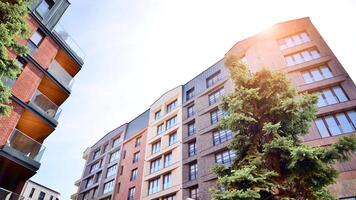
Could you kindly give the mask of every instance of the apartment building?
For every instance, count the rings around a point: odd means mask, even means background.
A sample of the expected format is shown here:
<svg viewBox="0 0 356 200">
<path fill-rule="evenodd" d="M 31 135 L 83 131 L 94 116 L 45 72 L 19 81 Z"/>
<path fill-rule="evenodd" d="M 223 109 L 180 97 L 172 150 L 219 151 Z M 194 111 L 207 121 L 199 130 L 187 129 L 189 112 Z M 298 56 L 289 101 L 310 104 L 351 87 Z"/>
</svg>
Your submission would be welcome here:
<svg viewBox="0 0 356 200">
<path fill-rule="evenodd" d="M 181 144 L 182 138 L 182 86 L 178 86 L 164 94 L 152 104 L 150 108 L 149 121 L 147 132 L 146 146 L 144 167 L 143 174 L 143 179 L 141 191 L 141 199 L 169 200 L 178 199 L 182 199 L 182 193 L 181 189 L 182 185 L 182 159 L 181 154 L 182 148 Z"/>
<path fill-rule="evenodd" d="M 75 76 L 81 69 L 84 59 L 84 55 L 71 37 L 62 27 L 58 22 L 66 10 L 70 3 L 65 0 L 39 0 L 29 6 L 29 13 L 28 21 L 30 38 L 20 39 L 20 43 L 27 45 L 30 49 L 29 55 L 22 57 L 12 54 L 10 56 L 15 59 L 22 68 L 22 72 L 15 81 L 3 80 L 11 89 L 12 94 L 11 101 L 12 111 L 9 117 L 0 117 L 0 190 L 10 192 L 15 196 L 20 193 L 25 182 L 35 174 L 40 167 L 41 163 L 41 158 L 45 150 L 44 141 L 56 128 L 61 111 L 61 106 L 71 93 L 71 87 Z"/>
<path fill-rule="evenodd" d="M 123 154 L 127 158 L 121 158 L 124 169 L 118 176 L 123 178 L 116 186 L 117 195 L 114 200 L 129 199 L 160 200 L 201 199 L 205 200 L 212 199 L 208 189 L 215 186 L 217 177 L 211 172 L 211 166 L 218 164 L 231 164 L 236 155 L 226 147 L 235 134 L 228 130 L 218 130 L 218 122 L 225 114 L 218 106 L 223 96 L 230 94 L 234 91 L 234 86 L 229 77 L 229 73 L 222 59 L 183 85 L 175 88 L 165 93 L 150 106 L 148 126 L 145 130 L 146 137 L 144 155 L 140 148 L 140 157 L 144 156 L 142 176 L 140 176 L 141 171 L 133 172 L 133 163 L 123 163 L 125 159 L 131 160 L 127 153 Z M 341 137 L 350 136 L 356 136 L 356 86 L 343 67 L 312 23 L 309 18 L 302 18 L 277 24 L 265 31 L 236 43 L 225 55 L 233 54 L 239 56 L 243 62 L 250 66 L 251 71 L 256 71 L 263 67 L 286 72 L 293 85 L 297 88 L 300 93 L 318 93 L 320 97 L 318 104 L 317 118 L 313 122 L 309 133 L 302 138 L 305 143 L 315 146 L 322 146 L 331 144 Z M 352 161 L 334 165 L 340 173 L 337 183 L 329 187 L 334 196 L 341 199 L 356 199 L 356 155 L 352 154 Z M 136 134 L 131 137 L 125 138 L 127 145 L 125 149 L 132 157 L 138 149 L 134 146 Z M 130 176 L 142 178 L 140 192 L 137 181 L 133 183 L 127 183 Z"/>
<path fill-rule="evenodd" d="M 108 133 L 90 148 L 89 156 L 84 168 L 84 171 L 82 176 L 77 194 L 77 200 L 96 199 L 103 199 L 108 200 L 112 198 L 115 185 L 116 181 L 116 174 L 118 169 L 120 157 L 122 151 L 122 145 L 127 124 L 124 124 L 119 127 L 113 130 Z"/>
<path fill-rule="evenodd" d="M 21 195 L 24 199 L 29 200 L 59 200 L 60 198 L 60 193 L 56 191 L 45 186 L 30 180 L 26 182 L 21 193 Z"/>
<path fill-rule="evenodd" d="M 149 109 L 128 123 L 122 150 L 122 154 L 120 162 L 119 161 L 120 166 L 118 170 L 117 177 L 117 183 L 115 187 L 115 191 L 112 199 L 115 200 L 122 200 L 120 199 L 131 200 L 140 199 L 141 193 L 142 180 L 144 159 L 146 144 L 147 129 L 149 117 Z"/>
</svg>

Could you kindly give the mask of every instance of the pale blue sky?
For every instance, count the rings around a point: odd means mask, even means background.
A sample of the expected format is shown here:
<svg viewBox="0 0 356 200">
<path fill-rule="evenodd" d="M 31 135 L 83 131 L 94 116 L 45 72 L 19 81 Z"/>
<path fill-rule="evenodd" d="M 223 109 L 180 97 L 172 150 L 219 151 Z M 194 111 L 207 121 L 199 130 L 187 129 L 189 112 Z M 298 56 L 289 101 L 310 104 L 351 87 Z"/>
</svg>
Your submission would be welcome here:
<svg viewBox="0 0 356 200">
<path fill-rule="evenodd" d="M 92 145 L 110 130 L 130 120 L 145 110 L 164 92 L 189 80 L 224 56 L 235 42 L 257 33 L 276 23 L 297 18 L 309 16 L 326 41 L 354 80 L 356 76 L 356 63 L 355 59 L 356 47 L 356 1 L 352 0 L 335 1 L 327 0 L 300 0 L 296 1 L 278 0 L 261 1 L 255 0 L 244 1 L 236 0 L 227 1 L 191 0 L 170 1 L 166 0 L 71 0 L 71 5 L 61 22 L 86 53 L 85 64 L 76 79 L 72 94 L 62 106 L 63 110 L 57 130 L 44 142 L 47 148 L 42 160 L 42 166 L 33 180 L 59 191 L 65 200 L 75 191 L 74 181 L 80 178 L 84 163 L 81 157 L 85 148 Z"/>
</svg>

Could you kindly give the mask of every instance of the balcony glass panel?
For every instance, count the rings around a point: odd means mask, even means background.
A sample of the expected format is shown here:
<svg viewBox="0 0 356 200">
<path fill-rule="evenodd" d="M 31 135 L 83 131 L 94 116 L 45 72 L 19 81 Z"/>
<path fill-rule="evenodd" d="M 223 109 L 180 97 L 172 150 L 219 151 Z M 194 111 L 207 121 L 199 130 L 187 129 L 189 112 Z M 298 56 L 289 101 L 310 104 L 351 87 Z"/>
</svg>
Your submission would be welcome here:
<svg viewBox="0 0 356 200">
<path fill-rule="evenodd" d="M 48 72 L 53 76 L 63 85 L 68 89 L 71 89 L 74 81 L 73 77 L 55 60 L 53 60 L 49 67 Z"/>
<path fill-rule="evenodd" d="M 0 199 L 5 200 L 24 200 L 25 198 L 21 196 L 16 193 L 10 191 L 0 187 Z"/>
<path fill-rule="evenodd" d="M 45 115 L 56 120 L 58 120 L 59 116 L 61 112 L 61 109 L 46 96 L 39 91 L 37 90 L 30 101 L 30 104 L 36 108 Z"/>
<path fill-rule="evenodd" d="M 40 161 L 45 150 L 45 146 L 18 130 L 14 129 L 12 133 L 8 139 L 6 145 L 11 148 L 21 153 L 25 156 L 34 160 L 38 162 L 40 162 Z"/>
<path fill-rule="evenodd" d="M 83 51 L 75 41 L 68 33 L 60 24 L 57 24 L 53 31 L 55 35 L 59 37 L 70 49 L 81 61 L 84 61 L 85 57 L 85 55 Z"/>
</svg>

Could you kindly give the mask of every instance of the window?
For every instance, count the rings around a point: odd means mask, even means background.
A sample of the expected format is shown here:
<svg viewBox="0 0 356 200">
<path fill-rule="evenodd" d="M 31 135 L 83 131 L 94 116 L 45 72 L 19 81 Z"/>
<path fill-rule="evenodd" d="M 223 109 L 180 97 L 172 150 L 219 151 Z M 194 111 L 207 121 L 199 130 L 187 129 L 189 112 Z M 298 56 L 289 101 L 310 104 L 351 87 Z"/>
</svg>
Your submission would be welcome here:
<svg viewBox="0 0 356 200">
<path fill-rule="evenodd" d="M 104 147 L 102 152 L 103 154 L 107 152 L 108 148 L 108 144 L 107 143 Z"/>
<path fill-rule="evenodd" d="M 98 150 L 94 153 L 93 160 L 99 157 L 100 155 L 100 150 Z"/>
<path fill-rule="evenodd" d="M 38 29 L 36 32 L 35 31 L 31 37 L 30 37 L 27 45 L 30 49 L 30 55 L 32 55 L 37 48 L 38 48 L 40 44 L 43 40 L 44 36 L 43 32 Z"/>
<path fill-rule="evenodd" d="M 209 98 L 209 105 L 211 105 L 217 103 L 221 96 L 223 96 L 224 92 L 224 88 L 220 88 L 220 89 L 211 94 L 210 94 L 208 98 Z"/>
<path fill-rule="evenodd" d="M 159 152 L 161 147 L 161 142 L 160 141 L 152 144 L 151 154 L 153 154 Z"/>
<path fill-rule="evenodd" d="M 321 107 L 338 103 L 347 101 L 349 100 L 342 88 L 340 86 L 336 86 L 331 88 L 325 89 L 319 92 L 319 97 L 317 105 L 319 107 Z"/>
<path fill-rule="evenodd" d="M 189 149 L 188 156 L 190 157 L 196 155 L 197 151 L 196 150 L 196 141 L 192 142 L 191 141 L 188 145 Z"/>
<path fill-rule="evenodd" d="M 217 164 L 222 164 L 231 165 L 236 157 L 236 155 L 235 151 L 231 150 L 228 150 L 224 151 L 220 153 L 215 154 L 215 159 Z"/>
<path fill-rule="evenodd" d="M 191 122 L 193 123 L 188 124 L 188 136 L 190 136 L 196 133 L 196 129 L 195 122 Z"/>
<path fill-rule="evenodd" d="M 44 200 L 46 194 L 44 194 L 46 193 L 41 191 L 39 195 L 38 200 Z"/>
<path fill-rule="evenodd" d="M 177 124 L 177 116 L 175 116 L 166 121 L 166 130 L 170 129 L 172 127 Z"/>
<path fill-rule="evenodd" d="M 164 132 L 165 130 L 164 123 L 163 123 L 157 126 L 157 135 L 158 135 Z"/>
<path fill-rule="evenodd" d="M 135 163 L 139 161 L 139 153 L 141 152 L 136 152 L 135 154 L 134 152 L 133 159 L 133 163 Z"/>
<path fill-rule="evenodd" d="M 189 191 L 189 196 L 191 199 L 198 200 L 199 198 L 199 190 L 197 185 L 196 187 L 190 188 Z"/>
<path fill-rule="evenodd" d="M 194 98 L 194 87 L 190 89 L 186 92 L 186 101 L 190 100 L 193 96 Z"/>
<path fill-rule="evenodd" d="M 171 173 L 164 175 L 163 178 L 163 189 L 167 189 L 171 187 L 172 185 L 172 177 Z"/>
<path fill-rule="evenodd" d="M 33 197 L 34 191 L 35 193 L 35 188 L 32 188 L 29 195 L 30 198 Z"/>
<path fill-rule="evenodd" d="M 164 167 L 167 167 L 171 165 L 172 163 L 172 153 L 171 152 L 167 154 L 164 156 Z"/>
<path fill-rule="evenodd" d="M 117 150 L 110 155 L 109 163 L 110 163 L 114 161 L 118 160 L 120 154 L 120 150 Z"/>
<path fill-rule="evenodd" d="M 85 184 L 86 188 L 87 188 L 93 185 L 94 183 L 94 176 L 90 177 L 89 177 L 86 182 L 86 186 Z"/>
<path fill-rule="evenodd" d="M 93 187 L 92 198 L 95 198 L 97 195 L 98 191 L 98 187 L 95 187 L 94 189 Z"/>
<path fill-rule="evenodd" d="M 105 194 L 112 191 L 114 187 L 114 180 L 110 181 L 104 184 L 103 194 Z"/>
<path fill-rule="evenodd" d="M 163 197 L 163 200 L 176 200 L 176 195 L 174 194 L 172 195 L 171 195 Z"/>
<path fill-rule="evenodd" d="M 125 159 L 126 155 L 126 149 L 125 151 L 124 149 L 122 158 Z"/>
<path fill-rule="evenodd" d="M 285 60 L 286 60 L 288 66 L 293 66 L 302 63 L 319 58 L 320 58 L 320 54 L 318 50 L 314 49 L 310 49 L 308 50 L 307 50 L 297 53 L 287 56 L 285 56 Z"/>
<path fill-rule="evenodd" d="M 134 168 L 131 172 L 130 181 L 136 180 L 137 178 L 138 172 L 137 167 L 135 170 Z"/>
<path fill-rule="evenodd" d="M 320 66 L 320 67 L 309 69 L 311 70 L 303 71 L 302 73 L 305 83 L 310 83 L 326 79 L 333 77 L 333 74 L 328 66 Z"/>
<path fill-rule="evenodd" d="M 114 165 L 108 168 L 106 176 L 106 178 L 110 177 L 116 174 L 117 168 L 117 164 Z"/>
<path fill-rule="evenodd" d="M 318 118 L 314 121 L 318 129 L 321 136 L 322 137 L 326 137 L 338 135 L 355 131 L 356 125 L 356 112 L 353 110 L 348 112 L 333 114 L 335 115 L 330 115 Z"/>
<path fill-rule="evenodd" d="M 310 41 L 309 35 L 305 32 L 303 32 L 283 38 L 278 40 L 278 42 L 280 50 L 283 50 L 297 45 L 305 43 Z"/>
<path fill-rule="evenodd" d="M 177 100 L 176 100 L 171 103 L 167 105 L 167 113 L 171 112 L 173 110 L 177 107 Z"/>
<path fill-rule="evenodd" d="M 141 143 L 142 137 L 138 137 L 137 139 L 136 137 L 135 146 L 136 147 L 141 145 Z"/>
<path fill-rule="evenodd" d="M 213 132 L 213 145 L 221 144 L 222 143 L 231 139 L 232 139 L 233 135 L 231 131 L 229 130 L 221 130 Z"/>
<path fill-rule="evenodd" d="M 149 187 L 148 191 L 149 189 L 149 194 L 152 194 L 160 191 L 160 179 L 158 178 L 154 179 L 149 181 Z"/>
<path fill-rule="evenodd" d="M 157 120 L 161 118 L 161 110 L 160 110 L 156 112 L 155 113 L 155 120 Z"/>
<path fill-rule="evenodd" d="M 121 165 L 120 168 L 120 175 L 122 175 L 124 170 L 124 166 Z"/>
<path fill-rule="evenodd" d="M 96 178 L 95 183 L 97 183 L 101 181 L 101 174 L 103 173 L 99 172 L 96 174 Z"/>
<path fill-rule="evenodd" d="M 51 195 L 49 200 L 53 200 L 53 196 Z"/>
<path fill-rule="evenodd" d="M 187 108 L 187 118 L 188 118 L 194 115 L 195 114 L 194 109 L 194 105 L 193 105 Z"/>
<path fill-rule="evenodd" d="M 177 133 L 176 132 L 169 135 L 169 145 L 172 145 L 176 143 L 177 141 Z"/>
<path fill-rule="evenodd" d="M 42 0 L 42 1 L 38 6 L 36 9 L 36 11 L 39 15 L 40 14 L 41 17 L 45 17 L 53 6 L 54 5 L 54 1 L 50 0 Z"/>
<path fill-rule="evenodd" d="M 210 114 L 211 124 L 214 124 L 218 122 L 221 118 L 222 117 L 226 116 L 227 114 L 226 112 L 219 110 L 214 110 L 216 111 L 212 111 Z"/>
<path fill-rule="evenodd" d="M 89 198 L 89 192 L 91 191 L 86 191 L 88 192 L 85 192 L 83 196 L 83 200 L 88 200 Z"/>
<path fill-rule="evenodd" d="M 194 164 L 190 164 L 189 167 L 189 180 L 195 180 L 197 179 L 198 171 L 198 167 L 197 163 L 192 163 Z"/>
<path fill-rule="evenodd" d="M 135 187 L 133 187 L 129 189 L 128 196 L 128 200 L 134 200 L 136 190 Z"/>
<path fill-rule="evenodd" d="M 161 160 L 160 158 L 152 161 L 151 160 L 150 169 L 150 173 L 152 173 L 156 172 L 160 170 L 160 164 Z"/>
<path fill-rule="evenodd" d="M 101 162 L 99 161 L 97 162 L 91 166 L 90 170 L 90 174 L 91 173 L 100 168 L 100 166 Z"/>
<path fill-rule="evenodd" d="M 206 83 L 207 87 L 208 88 L 212 86 L 216 83 L 222 79 L 221 72 L 219 71 L 215 73 L 206 79 Z"/>
<path fill-rule="evenodd" d="M 112 148 L 113 147 L 115 147 L 119 145 L 120 141 L 120 137 L 119 137 L 113 140 Z"/>
</svg>

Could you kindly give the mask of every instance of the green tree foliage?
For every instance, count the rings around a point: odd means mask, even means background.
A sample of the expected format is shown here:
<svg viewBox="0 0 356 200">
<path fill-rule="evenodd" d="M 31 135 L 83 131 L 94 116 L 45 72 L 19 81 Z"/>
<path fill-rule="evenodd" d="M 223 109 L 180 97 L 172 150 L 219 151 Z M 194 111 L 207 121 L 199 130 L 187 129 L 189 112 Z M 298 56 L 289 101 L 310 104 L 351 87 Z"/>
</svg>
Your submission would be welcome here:
<svg viewBox="0 0 356 200">
<path fill-rule="evenodd" d="M 243 200 L 266 199 L 301 200 L 334 199 L 325 187 L 335 182 L 338 172 L 332 167 L 335 163 L 349 160 L 350 154 L 356 151 L 356 138 L 344 137 L 335 144 L 325 147 L 312 147 L 302 143 L 300 137 L 308 133 L 312 120 L 315 119 L 317 96 L 309 94 L 298 94 L 297 90 L 293 88 L 284 73 L 263 69 L 255 73 L 251 73 L 248 67 L 242 63 L 234 55 L 226 58 L 225 62 L 230 71 L 230 75 L 235 84 L 235 91 L 223 99 L 220 108 L 228 112 L 227 116 L 220 123 L 220 129 L 229 129 L 237 133 L 229 147 L 237 152 L 237 156 L 231 167 L 219 166 L 214 166 L 213 170 L 218 176 L 217 187 L 211 190 L 213 200 Z"/>
<path fill-rule="evenodd" d="M 8 105 L 11 94 L 10 90 L 4 83 L 5 80 L 11 80 L 15 79 L 21 70 L 20 66 L 18 66 L 14 60 L 9 58 L 9 51 L 12 51 L 18 55 L 24 55 L 29 51 L 26 47 L 18 43 L 18 38 L 27 36 L 27 23 L 26 19 L 28 12 L 27 7 L 29 3 L 29 0 L 0 0 L 0 81 L 0 115 L 8 115 L 12 108 Z"/>
</svg>

